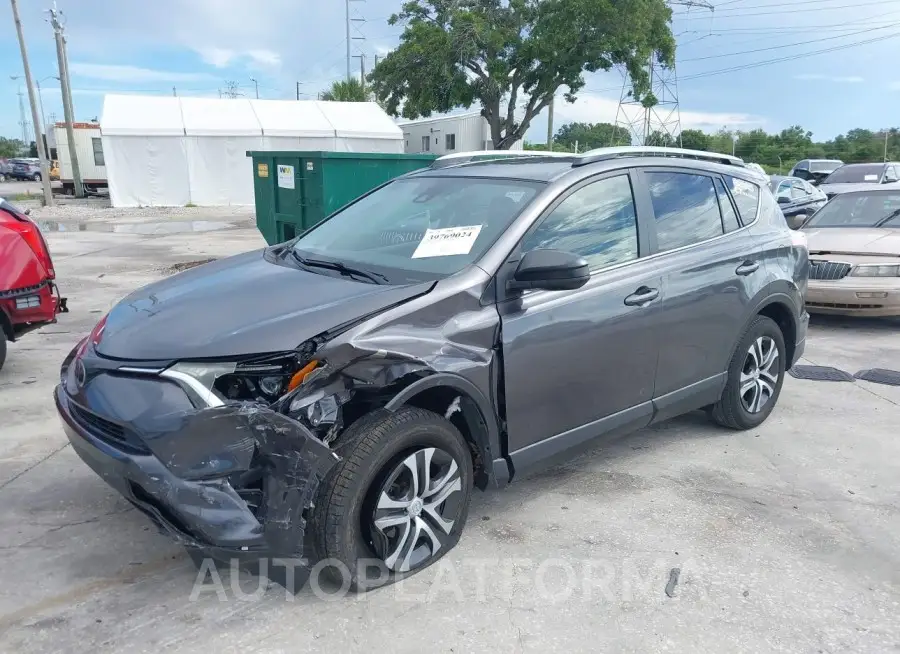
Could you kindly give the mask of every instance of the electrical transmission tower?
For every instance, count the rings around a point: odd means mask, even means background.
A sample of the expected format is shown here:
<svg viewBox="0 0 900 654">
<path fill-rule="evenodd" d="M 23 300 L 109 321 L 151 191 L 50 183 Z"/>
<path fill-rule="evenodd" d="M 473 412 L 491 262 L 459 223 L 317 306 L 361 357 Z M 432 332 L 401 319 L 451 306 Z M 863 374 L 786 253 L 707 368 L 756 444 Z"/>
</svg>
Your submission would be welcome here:
<svg viewBox="0 0 900 654">
<path fill-rule="evenodd" d="M 240 90 L 239 85 L 234 81 L 225 81 L 225 89 L 219 89 L 220 97 L 234 99 L 244 95 Z"/>
<path fill-rule="evenodd" d="M 633 86 L 629 74 L 623 69 L 624 78 L 615 124 L 618 129 L 613 130 L 612 145 L 655 145 L 666 146 L 681 145 L 681 125 L 675 61 L 670 68 L 664 67 L 652 53 L 647 65 L 651 91 L 657 102 L 649 108 L 633 98 L 632 91 Z M 708 0 L 667 0 L 670 6 L 697 7 L 714 12 L 714 5 Z"/>
</svg>

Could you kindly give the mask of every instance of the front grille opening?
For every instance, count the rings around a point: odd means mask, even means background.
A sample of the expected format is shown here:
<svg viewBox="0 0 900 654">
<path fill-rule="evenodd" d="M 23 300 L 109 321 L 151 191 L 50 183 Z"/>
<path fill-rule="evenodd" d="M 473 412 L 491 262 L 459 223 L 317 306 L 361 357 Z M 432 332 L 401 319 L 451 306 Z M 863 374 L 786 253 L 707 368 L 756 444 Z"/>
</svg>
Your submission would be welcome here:
<svg viewBox="0 0 900 654">
<path fill-rule="evenodd" d="M 819 302 L 807 301 L 806 306 L 816 308 L 852 309 L 880 309 L 884 307 L 884 305 L 878 304 L 867 304 L 845 303 L 837 303 Z"/>
<path fill-rule="evenodd" d="M 122 451 L 130 454 L 145 455 L 150 453 L 149 449 L 135 438 L 130 438 L 122 425 L 106 419 L 74 403 L 69 404 L 72 417 L 93 436 Z"/>
<path fill-rule="evenodd" d="M 851 269 L 851 265 L 847 263 L 827 261 L 820 261 L 809 266 L 809 279 L 814 280 L 828 280 L 830 281 L 842 279 L 848 275 Z"/>
<path fill-rule="evenodd" d="M 257 467 L 245 472 L 234 474 L 229 479 L 229 483 L 238 495 L 246 504 L 248 508 L 255 518 L 261 522 L 264 520 L 264 498 L 265 494 L 264 481 L 264 473 L 263 468 Z"/>
</svg>

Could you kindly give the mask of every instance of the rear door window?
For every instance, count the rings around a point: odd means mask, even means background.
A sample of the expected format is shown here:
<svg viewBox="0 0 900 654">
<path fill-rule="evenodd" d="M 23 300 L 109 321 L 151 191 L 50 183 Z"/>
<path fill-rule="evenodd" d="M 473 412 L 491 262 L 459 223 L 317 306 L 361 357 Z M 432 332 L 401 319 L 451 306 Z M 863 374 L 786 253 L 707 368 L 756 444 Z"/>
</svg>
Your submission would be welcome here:
<svg viewBox="0 0 900 654">
<path fill-rule="evenodd" d="M 751 182 L 738 178 L 726 176 L 725 181 L 735 202 L 741 222 L 745 225 L 752 223 L 756 218 L 758 212 L 760 196 L 760 190 L 758 186 Z"/>
<path fill-rule="evenodd" d="M 720 235 L 724 233 L 717 195 L 712 177 L 687 173 L 658 171 L 645 173 L 656 221 L 657 243 L 660 251 L 666 251 L 698 243 Z"/>
</svg>

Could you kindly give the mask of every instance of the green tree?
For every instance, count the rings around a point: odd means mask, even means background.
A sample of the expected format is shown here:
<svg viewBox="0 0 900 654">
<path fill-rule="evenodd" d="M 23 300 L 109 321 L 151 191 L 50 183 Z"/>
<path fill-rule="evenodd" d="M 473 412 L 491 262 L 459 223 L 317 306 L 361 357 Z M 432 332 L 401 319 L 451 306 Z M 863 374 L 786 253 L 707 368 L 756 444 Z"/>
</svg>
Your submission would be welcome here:
<svg viewBox="0 0 900 654">
<path fill-rule="evenodd" d="M 0 158 L 12 158 L 21 156 L 24 149 L 24 145 L 21 140 L 13 139 L 9 139 L 5 137 L 0 137 Z"/>
<path fill-rule="evenodd" d="M 351 78 L 350 79 L 337 81 L 333 83 L 331 87 L 320 95 L 321 99 L 327 101 L 352 102 L 364 102 L 372 100 L 371 94 L 357 78 Z"/>
<path fill-rule="evenodd" d="M 596 148 L 607 147 L 616 144 L 628 144 L 632 140 L 628 129 L 608 123 L 586 123 L 576 122 L 564 125 L 558 130 L 554 138 L 554 149 L 558 145 L 566 149 L 574 150 L 576 143 L 580 152 Z"/>
<path fill-rule="evenodd" d="M 522 138 L 534 119 L 563 88 L 566 101 L 573 102 L 585 84 L 583 72 L 609 71 L 614 65 L 623 64 L 633 80 L 633 97 L 651 107 L 656 101 L 651 92 L 646 62 L 653 55 L 665 66 L 674 61 L 675 41 L 670 28 L 672 12 L 665 0 L 407 0 L 388 23 L 405 25 L 399 46 L 382 60 L 369 77 L 376 94 L 390 114 L 412 119 L 479 103 L 496 149 L 506 149 Z"/>
<path fill-rule="evenodd" d="M 681 139 L 681 147 L 694 150 L 707 151 L 710 149 L 710 136 L 700 130 L 692 129 L 682 130 L 680 137 Z"/>
<path fill-rule="evenodd" d="M 678 147 L 678 143 L 677 139 L 668 133 L 658 131 L 654 131 L 648 135 L 646 145 L 650 146 L 665 147 Z"/>
</svg>

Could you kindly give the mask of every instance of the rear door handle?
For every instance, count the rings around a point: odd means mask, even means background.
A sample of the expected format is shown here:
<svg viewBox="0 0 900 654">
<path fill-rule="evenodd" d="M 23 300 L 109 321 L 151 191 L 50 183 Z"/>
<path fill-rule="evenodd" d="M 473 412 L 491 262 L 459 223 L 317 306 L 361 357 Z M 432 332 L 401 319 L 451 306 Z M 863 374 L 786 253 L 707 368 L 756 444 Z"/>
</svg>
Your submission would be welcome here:
<svg viewBox="0 0 900 654">
<path fill-rule="evenodd" d="M 624 304 L 628 306 L 642 306 L 657 299 L 659 296 L 659 290 L 657 289 L 644 286 L 638 288 L 635 292 L 624 299 Z"/>
<path fill-rule="evenodd" d="M 759 263 L 754 261 L 745 261 L 735 271 L 737 275 L 745 276 L 751 274 L 759 269 Z"/>
</svg>

